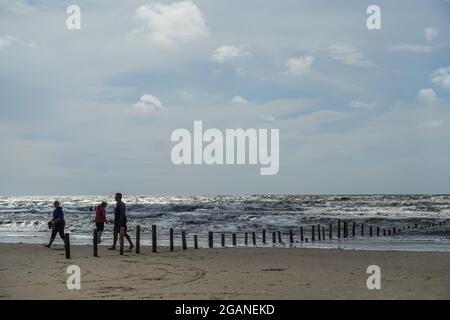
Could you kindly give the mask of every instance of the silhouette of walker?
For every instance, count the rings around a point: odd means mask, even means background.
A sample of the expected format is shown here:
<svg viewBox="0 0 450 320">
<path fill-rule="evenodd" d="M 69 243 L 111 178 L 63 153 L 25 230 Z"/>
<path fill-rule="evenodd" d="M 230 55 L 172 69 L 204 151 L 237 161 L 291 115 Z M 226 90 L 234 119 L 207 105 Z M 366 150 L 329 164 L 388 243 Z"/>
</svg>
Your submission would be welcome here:
<svg viewBox="0 0 450 320">
<path fill-rule="evenodd" d="M 129 250 L 131 251 L 134 247 L 131 239 L 127 232 L 127 228 L 126 207 L 124 202 L 122 202 L 122 193 L 116 193 L 115 198 L 116 202 L 116 206 L 114 210 L 114 215 L 115 219 L 114 223 L 113 240 L 113 246 L 107 249 L 111 250 L 115 250 L 118 238 L 121 228 L 124 228 L 124 235 L 130 245 Z"/>
<path fill-rule="evenodd" d="M 49 243 L 48 244 L 44 244 L 45 247 L 50 248 L 58 233 L 61 238 L 65 243 L 64 230 L 65 226 L 64 213 L 59 201 L 54 201 L 53 205 L 55 209 L 54 208 L 53 215 L 53 219 L 48 223 L 49 229 L 53 230 L 52 231 Z"/>
</svg>

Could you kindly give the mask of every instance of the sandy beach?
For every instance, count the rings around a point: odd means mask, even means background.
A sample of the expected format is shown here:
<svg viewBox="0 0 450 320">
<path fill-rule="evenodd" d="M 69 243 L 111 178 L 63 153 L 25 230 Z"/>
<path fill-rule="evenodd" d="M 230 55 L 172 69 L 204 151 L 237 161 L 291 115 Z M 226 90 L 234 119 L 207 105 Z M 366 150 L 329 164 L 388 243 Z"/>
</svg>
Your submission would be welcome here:
<svg viewBox="0 0 450 320">
<path fill-rule="evenodd" d="M 118 251 L 109 251 L 103 246 L 99 248 L 99 258 L 92 257 L 92 248 L 88 246 L 72 246 L 72 259 L 66 261 L 62 246 L 56 246 L 49 250 L 40 245 L 16 244 L 1 244 L 0 249 L 0 299 L 216 299 L 450 299 L 450 253 L 416 252 L 353 251 L 286 248 L 241 248 L 205 249 L 169 252 L 163 249 L 155 254 L 150 253 L 150 248 L 144 246 L 140 255 L 126 252 L 124 256 L 120 256 Z M 381 290 L 368 290 L 366 286 L 366 267 L 375 264 L 381 267 Z M 67 276 L 66 269 L 71 263 L 81 267 L 81 290 L 68 290 L 66 284 Z"/>
</svg>

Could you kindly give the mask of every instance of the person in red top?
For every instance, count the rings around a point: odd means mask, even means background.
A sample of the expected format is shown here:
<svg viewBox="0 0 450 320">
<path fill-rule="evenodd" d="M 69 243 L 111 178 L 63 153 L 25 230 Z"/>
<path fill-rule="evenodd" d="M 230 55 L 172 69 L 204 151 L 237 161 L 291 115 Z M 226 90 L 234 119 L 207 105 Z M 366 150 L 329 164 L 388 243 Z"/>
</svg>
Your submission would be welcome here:
<svg viewBox="0 0 450 320">
<path fill-rule="evenodd" d="M 104 224 L 107 223 L 106 216 L 106 209 L 107 203 L 103 202 L 98 206 L 96 208 L 95 220 L 98 237 L 98 243 L 101 243 L 101 237 L 102 233 L 104 230 Z"/>
</svg>

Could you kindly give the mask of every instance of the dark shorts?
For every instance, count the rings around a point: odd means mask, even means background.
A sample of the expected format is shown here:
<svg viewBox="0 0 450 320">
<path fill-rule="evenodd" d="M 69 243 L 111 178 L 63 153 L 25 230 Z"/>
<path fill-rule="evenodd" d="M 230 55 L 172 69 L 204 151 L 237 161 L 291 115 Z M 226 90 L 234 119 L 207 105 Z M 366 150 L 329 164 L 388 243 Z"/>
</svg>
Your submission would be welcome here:
<svg viewBox="0 0 450 320">
<path fill-rule="evenodd" d="M 103 221 L 102 223 L 97 223 L 96 221 L 96 227 L 97 231 L 102 232 L 104 231 L 104 225 Z"/>
<path fill-rule="evenodd" d="M 60 237 L 64 240 L 64 235 L 65 221 L 63 220 L 64 221 L 60 221 L 53 224 L 51 236 L 52 239 L 56 239 L 55 238 L 58 233 Z"/>
<path fill-rule="evenodd" d="M 122 226 L 114 225 L 114 233 L 120 233 L 121 226 L 122 227 L 124 227 L 124 231 L 127 232 L 127 228 L 126 224 L 125 226 Z"/>
</svg>

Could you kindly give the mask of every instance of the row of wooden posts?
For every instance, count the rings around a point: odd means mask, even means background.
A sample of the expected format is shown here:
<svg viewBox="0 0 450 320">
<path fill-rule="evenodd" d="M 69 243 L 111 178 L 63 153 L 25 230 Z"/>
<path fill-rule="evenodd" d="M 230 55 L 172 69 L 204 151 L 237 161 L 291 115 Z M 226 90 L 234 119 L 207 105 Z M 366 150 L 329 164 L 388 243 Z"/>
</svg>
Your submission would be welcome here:
<svg viewBox="0 0 450 320">
<path fill-rule="evenodd" d="M 410 225 L 399 228 L 394 227 L 388 229 L 361 224 L 360 229 L 360 236 L 365 237 L 365 228 L 368 227 L 368 236 L 373 237 L 375 233 L 377 237 L 389 235 L 389 236 L 399 234 L 402 230 L 423 229 L 445 225 L 446 221 L 436 223 L 432 223 L 427 225 L 418 226 L 418 224 Z M 311 226 L 311 242 L 317 241 L 326 240 L 326 231 L 325 226 L 319 224 Z M 349 238 L 349 225 L 347 221 L 338 220 L 336 239 Z M 157 226 L 152 224 L 152 252 L 157 253 Z M 98 234 L 96 229 L 94 229 L 93 236 L 93 253 L 94 257 L 98 257 Z M 71 259 L 70 252 L 70 242 L 69 233 L 65 233 L 65 254 L 67 259 Z M 119 236 L 119 248 L 120 255 L 124 255 L 124 228 L 121 228 Z M 135 250 L 136 254 L 140 254 L 140 225 L 136 226 L 136 241 Z M 282 235 L 280 231 L 272 231 L 272 243 L 276 245 L 277 239 L 279 243 L 283 244 Z M 169 247 L 170 251 L 174 251 L 174 229 L 170 227 L 169 234 L 170 242 Z M 300 228 L 300 240 L 295 242 L 303 242 L 308 243 L 309 238 L 305 234 L 303 225 Z M 186 230 L 181 230 L 182 249 L 187 250 Z M 213 249 L 214 245 L 213 231 L 208 231 L 208 247 Z M 333 224 L 330 223 L 328 230 L 328 239 L 333 240 Z M 352 237 L 356 237 L 357 224 L 353 221 L 351 231 Z M 289 242 L 291 246 L 294 242 L 294 234 L 293 230 L 289 230 Z M 255 247 L 257 243 L 256 231 L 251 232 L 252 243 Z M 236 233 L 232 233 L 232 245 L 237 247 L 237 237 Z M 262 229 L 262 243 L 267 245 L 266 236 L 266 230 Z M 249 232 L 244 232 L 244 242 L 247 246 L 249 242 Z M 225 233 L 221 233 L 221 246 L 225 248 Z M 198 249 L 198 236 L 194 234 L 194 249 Z"/>
</svg>

